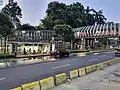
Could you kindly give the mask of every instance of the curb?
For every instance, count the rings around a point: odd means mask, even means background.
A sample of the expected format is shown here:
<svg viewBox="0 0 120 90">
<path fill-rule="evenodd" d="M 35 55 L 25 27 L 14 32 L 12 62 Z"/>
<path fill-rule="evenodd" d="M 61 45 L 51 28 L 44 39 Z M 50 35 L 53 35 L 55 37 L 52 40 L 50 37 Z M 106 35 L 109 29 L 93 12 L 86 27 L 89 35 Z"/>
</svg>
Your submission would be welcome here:
<svg viewBox="0 0 120 90">
<path fill-rule="evenodd" d="M 44 79 L 29 83 L 21 85 L 21 86 L 10 90 L 47 90 L 59 85 L 60 85 L 67 82 L 76 78 L 81 77 L 90 73 L 94 72 L 98 70 L 101 70 L 108 66 L 114 65 L 115 64 L 120 63 L 120 59 L 112 59 L 107 61 L 99 63 L 98 63 L 88 66 L 77 69 L 70 71 L 69 70 L 69 75 L 66 74 L 68 73 L 63 73 L 55 75 L 56 76 L 49 77 Z"/>
</svg>

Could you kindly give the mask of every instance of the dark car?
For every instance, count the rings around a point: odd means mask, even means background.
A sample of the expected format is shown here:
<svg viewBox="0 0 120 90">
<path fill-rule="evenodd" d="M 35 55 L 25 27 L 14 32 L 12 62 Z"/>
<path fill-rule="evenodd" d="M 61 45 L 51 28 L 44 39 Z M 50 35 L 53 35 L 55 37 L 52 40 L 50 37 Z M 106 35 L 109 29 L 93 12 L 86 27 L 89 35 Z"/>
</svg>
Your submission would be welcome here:
<svg viewBox="0 0 120 90">
<path fill-rule="evenodd" d="M 51 55 L 53 55 L 57 58 L 58 57 L 69 57 L 70 53 L 68 50 L 56 50 L 53 52 L 51 52 Z"/>
<path fill-rule="evenodd" d="M 120 49 L 116 49 L 115 54 L 116 57 L 120 57 Z"/>
</svg>

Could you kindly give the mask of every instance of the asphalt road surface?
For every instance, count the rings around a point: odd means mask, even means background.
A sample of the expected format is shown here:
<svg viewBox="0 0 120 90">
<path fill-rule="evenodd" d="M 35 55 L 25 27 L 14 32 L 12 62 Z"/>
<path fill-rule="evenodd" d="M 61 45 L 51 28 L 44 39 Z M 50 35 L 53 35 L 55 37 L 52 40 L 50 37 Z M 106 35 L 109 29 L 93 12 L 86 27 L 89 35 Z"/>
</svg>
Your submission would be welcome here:
<svg viewBox="0 0 120 90">
<path fill-rule="evenodd" d="M 29 65 L 21 67 L 12 68 L 4 69 L 0 69 L 0 90 L 11 90 L 9 89 L 14 88 L 26 83 L 42 79 L 49 76 L 52 76 L 59 73 L 63 73 L 63 72 L 67 73 L 71 70 L 80 68 L 81 67 L 86 66 L 97 63 L 101 62 L 114 58 L 115 56 L 113 52 L 103 52 L 105 53 L 94 54 L 82 57 L 75 56 L 73 57 L 74 56 L 66 58 L 65 58 L 52 62 L 41 63 L 37 64 Z"/>
</svg>

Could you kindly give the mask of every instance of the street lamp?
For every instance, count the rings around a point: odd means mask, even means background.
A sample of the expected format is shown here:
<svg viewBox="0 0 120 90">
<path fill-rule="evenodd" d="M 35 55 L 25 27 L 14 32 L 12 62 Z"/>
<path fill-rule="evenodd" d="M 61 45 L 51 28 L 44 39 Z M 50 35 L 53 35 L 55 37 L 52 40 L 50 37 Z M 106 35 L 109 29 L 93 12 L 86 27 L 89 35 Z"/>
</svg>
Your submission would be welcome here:
<svg viewBox="0 0 120 90">
<path fill-rule="evenodd" d="M 55 43 L 54 42 L 55 38 L 53 36 L 52 38 L 52 52 L 56 51 L 55 50 Z"/>
</svg>

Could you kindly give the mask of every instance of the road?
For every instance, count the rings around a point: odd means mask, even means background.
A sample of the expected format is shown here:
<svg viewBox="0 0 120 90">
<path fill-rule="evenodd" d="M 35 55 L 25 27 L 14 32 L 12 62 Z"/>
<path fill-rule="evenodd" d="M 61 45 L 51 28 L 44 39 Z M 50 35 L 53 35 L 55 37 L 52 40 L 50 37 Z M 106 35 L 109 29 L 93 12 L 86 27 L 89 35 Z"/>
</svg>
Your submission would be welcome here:
<svg viewBox="0 0 120 90">
<path fill-rule="evenodd" d="M 13 68 L 3 69 L 0 70 L 0 90 L 8 90 L 15 87 L 20 86 L 22 84 L 34 81 L 39 80 L 46 77 L 55 75 L 56 74 L 65 72 L 67 73 L 71 70 L 80 68 L 81 67 L 87 66 L 92 64 L 97 63 L 108 60 L 114 58 L 114 53 L 112 52 L 107 53 L 105 52 L 103 53 L 90 55 L 83 57 L 79 57 L 77 56 L 66 58 L 52 62 L 41 63 L 37 64 L 29 65 L 26 66 Z"/>
</svg>

